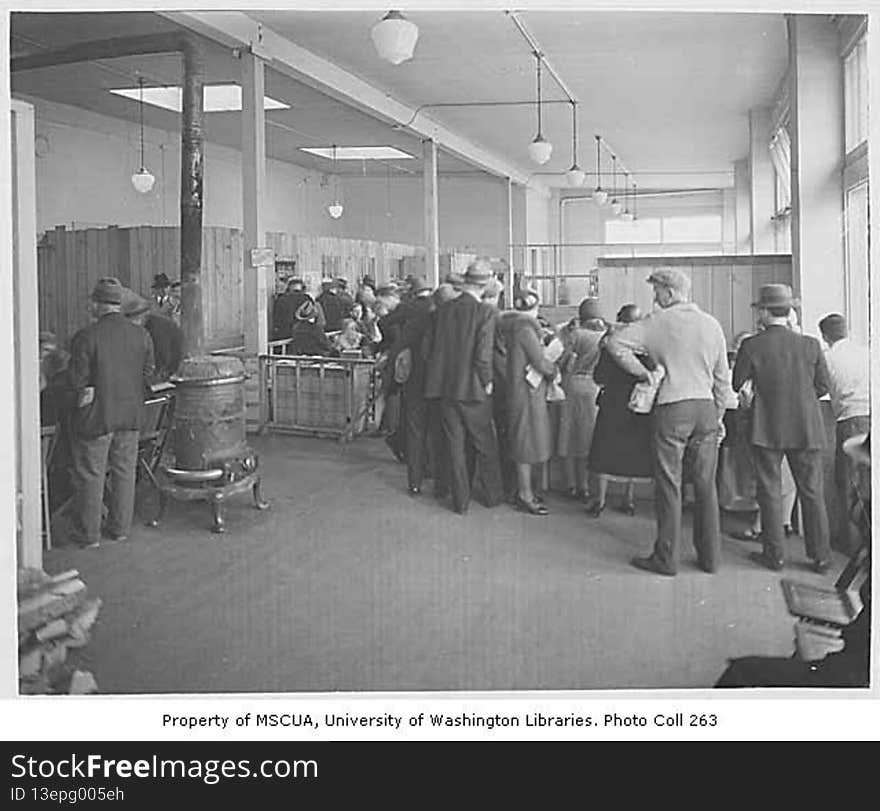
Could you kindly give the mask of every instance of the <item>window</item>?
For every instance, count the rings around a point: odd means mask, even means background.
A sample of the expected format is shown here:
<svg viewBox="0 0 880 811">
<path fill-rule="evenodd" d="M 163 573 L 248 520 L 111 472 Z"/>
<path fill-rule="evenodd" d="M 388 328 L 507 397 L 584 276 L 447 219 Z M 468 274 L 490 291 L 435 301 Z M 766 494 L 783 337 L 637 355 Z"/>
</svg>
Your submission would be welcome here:
<svg viewBox="0 0 880 811">
<path fill-rule="evenodd" d="M 721 218 L 715 214 L 706 216 L 686 216 L 664 217 L 662 223 L 663 243 L 712 243 L 721 242 L 722 238 L 721 229 Z"/>
<path fill-rule="evenodd" d="M 722 220 L 719 214 L 699 214 L 683 215 L 679 214 L 660 217 L 648 217 L 630 222 L 614 219 L 607 220 L 605 224 L 605 242 L 610 247 L 601 254 L 606 257 L 665 254 L 676 255 L 720 254 L 722 239 Z M 652 246 L 646 249 L 632 247 L 641 245 Z"/>
<path fill-rule="evenodd" d="M 866 344 L 869 336 L 868 314 L 869 296 L 868 223 L 868 182 L 863 182 L 847 190 L 845 215 L 846 219 L 845 242 L 847 316 L 851 335 Z"/>
<path fill-rule="evenodd" d="M 621 220 L 608 220 L 605 225 L 605 243 L 638 244 L 645 244 L 650 243 L 657 244 L 661 243 L 661 220 L 657 218 L 649 218 L 643 219 L 639 218 L 629 222 Z"/>
<path fill-rule="evenodd" d="M 864 34 L 853 47 L 844 60 L 845 148 L 849 153 L 868 138 L 868 86 L 867 39 Z"/>
</svg>

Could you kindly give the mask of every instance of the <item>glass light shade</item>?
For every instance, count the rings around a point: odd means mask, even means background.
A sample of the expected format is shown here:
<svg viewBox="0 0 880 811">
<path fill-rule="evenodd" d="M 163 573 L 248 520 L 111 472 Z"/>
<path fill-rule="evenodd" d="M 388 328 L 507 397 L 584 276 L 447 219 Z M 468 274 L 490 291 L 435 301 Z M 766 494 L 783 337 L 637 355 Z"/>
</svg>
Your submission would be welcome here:
<svg viewBox="0 0 880 811">
<path fill-rule="evenodd" d="M 553 148 L 552 144 L 544 139 L 541 135 L 538 135 L 533 142 L 529 144 L 528 149 L 529 156 L 533 162 L 539 165 L 545 164 L 551 157 Z"/>
<path fill-rule="evenodd" d="M 580 187 L 584 185 L 586 177 L 585 172 L 578 167 L 577 164 L 575 164 L 566 172 L 566 179 L 569 186 L 574 187 Z"/>
<path fill-rule="evenodd" d="M 611 203 L 611 209 L 615 215 L 619 215 L 623 209 L 622 203 L 619 200 L 615 199 Z"/>
<path fill-rule="evenodd" d="M 599 187 L 598 187 L 593 190 L 592 197 L 593 201 L 599 206 L 602 206 L 606 203 L 608 196 L 607 192 Z"/>
<path fill-rule="evenodd" d="M 330 216 L 334 219 L 338 219 L 342 216 L 344 209 L 343 205 L 337 201 L 334 201 L 332 204 L 328 205 L 327 210 Z"/>
<path fill-rule="evenodd" d="M 131 176 L 131 181 L 133 186 L 139 193 L 144 194 L 150 192 L 153 187 L 155 182 L 155 176 L 143 167 Z"/>
<path fill-rule="evenodd" d="M 398 11 L 390 11 L 384 18 L 373 26 L 371 30 L 371 37 L 377 52 L 380 57 L 394 65 L 398 65 L 412 58 L 419 34 L 418 27 L 413 23 L 407 20 Z"/>
</svg>

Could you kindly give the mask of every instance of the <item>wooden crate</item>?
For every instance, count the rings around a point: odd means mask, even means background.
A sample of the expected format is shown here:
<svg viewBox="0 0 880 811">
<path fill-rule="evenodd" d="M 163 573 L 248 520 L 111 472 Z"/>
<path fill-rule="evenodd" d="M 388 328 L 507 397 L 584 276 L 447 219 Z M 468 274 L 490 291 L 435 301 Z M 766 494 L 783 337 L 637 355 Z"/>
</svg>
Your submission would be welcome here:
<svg viewBox="0 0 880 811">
<path fill-rule="evenodd" d="M 299 356 L 272 356 L 262 358 L 267 365 L 267 372 L 264 376 L 268 389 L 266 396 L 270 406 L 267 427 L 279 430 L 301 433 L 336 436 L 346 440 L 362 432 L 366 424 L 371 402 L 373 362 L 369 360 L 316 358 Z"/>
</svg>

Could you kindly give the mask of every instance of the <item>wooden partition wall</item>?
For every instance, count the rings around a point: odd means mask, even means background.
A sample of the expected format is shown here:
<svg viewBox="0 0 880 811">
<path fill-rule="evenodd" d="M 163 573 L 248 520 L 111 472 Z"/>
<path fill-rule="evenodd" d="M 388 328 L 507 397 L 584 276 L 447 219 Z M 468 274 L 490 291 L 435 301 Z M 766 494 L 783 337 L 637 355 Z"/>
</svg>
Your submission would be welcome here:
<svg viewBox="0 0 880 811">
<path fill-rule="evenodd" d="M 610 317 L 625 303 L 636 303 L 646 312 L 652 308 L 653 290 L 646 280 L 654 269 L 674 267 L 684 271 L 691 279 L 691 299 L 718 319 L 729 342 L 740 332 L 754 330 L 754 312 L 751 306 L 757 299 L 760 286 L 770 283 L 792 284 L 791 254 L 770 254 L 766 255 L 730 255 L 682 257 L 651 257 L 599 259 L 598 284 L 598 295 Z"/>
<path fill-rule="evenodd" d="M 148 298 L 153 276 L 163 271 L 173 281 L 180 277 L 180 233 L 178 227 L 141 227 L 131 228 L 99 228 L 70 231 L 61 226 L 45 233 L 38 244 L 38 269 L 40 329 L 54 332 L 63 346 L 88 320 L 88 300 L 97 278 L 116 275 L 126 286 Z M 315 288 L 322 276 L 343 276 L 353 284 L 367 273 L 380 283 L 401 275 L 402 270 L 417 262 L 424 249 L 416 246 L 315 236 L 268 233 L 267 246 L 275 250 L 277 258 L 296 262 L 297 273 L 310 278 Z M 243 240 L 241 229 L 206 226 L 203 230 L 202 263 L 203 308 L 208 350 L 243 344 Z"/>
</svg>

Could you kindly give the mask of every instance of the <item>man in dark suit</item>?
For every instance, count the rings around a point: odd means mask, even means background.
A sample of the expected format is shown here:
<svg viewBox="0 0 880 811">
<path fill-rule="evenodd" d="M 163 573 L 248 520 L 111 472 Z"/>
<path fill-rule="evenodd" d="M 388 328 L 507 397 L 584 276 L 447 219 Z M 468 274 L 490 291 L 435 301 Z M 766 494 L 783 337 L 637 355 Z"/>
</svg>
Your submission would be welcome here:
<svg viewBox="0 0 880 811">
<path fill-rule="evenodd" d="M 74 541 L 82 546 L 96 546 L 100 543 L 102 507 L 107 472 L 108 513 L 106 529 L 108 536 L 116 541 L 125 539 L 133 519 L 138 432 L 146 389 L 154 371 L 154 353 L 151 339 L 144 329 L 129 322 L 121 312 L 123 288 L 117 278 L 100 278 L 92 293 L 92 314 L 96 321 L 75 334 L 71 342 L 70 383 L 76 394 L 76 408 L 72 420 L 73 431 L 72 448 L 75 500 Z"/>
<path fill-rule="evenodd" d="M 409 358 L 409 371 L 402 383 L 402 405 L 409 493 L 419 496 L 428 463 L 436 467 L 436 443 L 428 418 L 428 404 L 425 398 L 426 361 L 421 351 L 425 335 L 431 324 L 433 305 L 431 285 L 423 279 L 415 278 L 411 285 L 411 300 L 399 307 L 405 314 L 399 343 L 394 352 L 397 367 L 401 366 L 399 358 Z"/>
<path fill-rule="evenodd" d="M 752 410 L 751 442 L 755 461 L 758 499 L 761 514 L 763 551 L 750 556 L 757 562 L 773 570 L 781 570 L 784 562 L 783 535 L 784 518 L 781 508 L 781 463 L 784 456 L 788 459 L 802 508 L 806 548 L 815 571 L 825 573 L 830 565 L 829 525 L 824 501 L 821 451 L 825 445 L 825 429 L 818 401 L 829 389 L 828 371 L 819 342 L 814 338 L 798 334 L 788 326 L 788 316 L 795 303 L 788 285 L 772 284 L 762 286 L 757 306 L 763 331 L 743 341 L 734 367 L 733 386 L 737 391 L 750 379 L 754 394 Z"/>
<path fill-rule="evenodd" d="M 171 319 L 157 312 L 151 311 L 151 303 L 128 288 L 123 288 L 122 313 L 133 323 L 146 329 L 152 340 L 154 352 L 154 368 L 153 382 L 166 381 L 177 372 L 183 357 L 184 338 L 182 329 Z"/>
<path fill-rule="evenodd" d="M 493 348 L 496 313 L 492 307 L 481 300 L 483 291 L 492 274 L 489 260 L 481 257 L 469 265 L 464 276 L 461 295 L 437 309 L 435 322 L 427 343 L 428 360 L 425 390 L 426 399 L 440 399 L 442 434 L 449 455 L 450 475 L 454 509 L 461 514 L 467 511 L 471 495 L 467 461 L 468 447 L 472 450 L 476 463 L 474 482 L 475 490 L 480 491 L 486 506 L 496 506 L 502 498 L 497 442 L 492 420 L 491 400 L 493 381 Z"/>
</svg>

